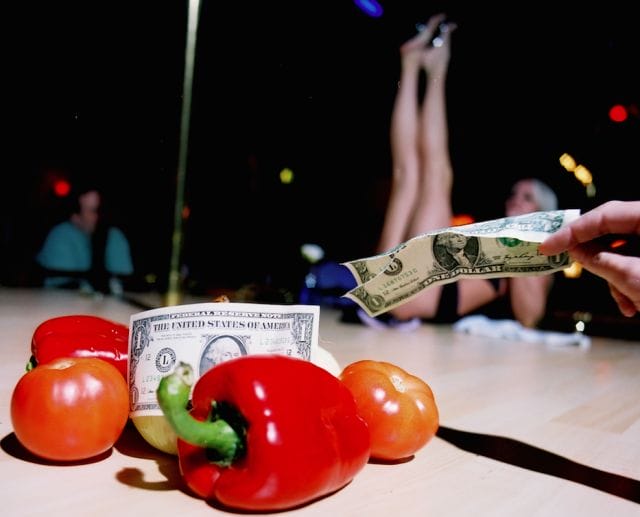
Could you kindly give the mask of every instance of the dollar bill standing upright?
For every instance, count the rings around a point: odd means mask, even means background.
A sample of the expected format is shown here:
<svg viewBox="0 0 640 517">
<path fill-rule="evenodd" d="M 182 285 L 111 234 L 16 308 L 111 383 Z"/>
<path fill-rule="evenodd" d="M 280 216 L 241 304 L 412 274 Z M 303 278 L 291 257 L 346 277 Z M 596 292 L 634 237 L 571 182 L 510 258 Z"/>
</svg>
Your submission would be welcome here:
<svg viewBox="0 0 640 517">
<path fill-rule="evenodd" d="M 512 217 L 508 217 L 461 226 L 445 228 L 419 235 L 382 254 L 344 263 L 354 276 L 358 285 L 344 295 L 357 303 L 371 316 L 376 316 L 401 305 L 431 286 L 453 282 L 461 278 L 491 278 L 549 274 L 570 266 L 571 262 L 568 252 L 548 257 L 538 253 L 538 245 L 550 235 L 577 218 L 581 214 L 578 209 L 542 211 Z"/>
<path fill-rule="evenodd" d="M 153 309 L 132 315 L 130 319 L 130 337 L 128 375 L 131 401 L 130 416 L 163 416 L 157 400 L 156 391 L 160 379 L 171 371 L 180 360 L 192 365 L 197 379 L 216 364 L 241 356 L 257 354 L 280 354 L 312 361 L 318 352 L 319 316 L 319 306 L 305 305 L 275 305 L 244 303 L 202 303 Z"/>
</svg>

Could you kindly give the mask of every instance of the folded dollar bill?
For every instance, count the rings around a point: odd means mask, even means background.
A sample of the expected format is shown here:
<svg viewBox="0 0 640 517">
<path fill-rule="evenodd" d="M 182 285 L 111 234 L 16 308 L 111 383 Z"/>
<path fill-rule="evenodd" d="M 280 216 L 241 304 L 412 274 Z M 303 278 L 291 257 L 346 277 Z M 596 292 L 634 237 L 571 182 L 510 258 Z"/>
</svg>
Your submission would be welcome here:
<svg viewBox="0 0 640 517">
<path fill-rule="evenodd" d="M 435 230 L 415 237 L 382 254 L 343 263 L 350 270 L 357 282 L 357 286 L 344 295 L 357 303 L 371 316 L 375 316 L 399 306 L 431 286 L 453 282 L 461 278 L 491 278 L 549 274 L 565 268 L 572 264 L 567 252 L 552 256 L 544 256 L 538 252 L 538 244 L 548 236 L 577 218 L 581 212 L 576 209 L 539 212 Z"/>
</svg>

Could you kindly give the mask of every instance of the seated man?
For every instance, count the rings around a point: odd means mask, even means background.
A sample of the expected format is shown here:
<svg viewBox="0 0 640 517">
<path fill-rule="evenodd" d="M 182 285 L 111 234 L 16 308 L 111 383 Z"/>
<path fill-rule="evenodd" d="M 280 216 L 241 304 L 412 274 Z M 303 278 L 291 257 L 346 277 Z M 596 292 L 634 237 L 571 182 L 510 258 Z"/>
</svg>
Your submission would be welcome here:
<svg viewBox="0 0 640 517">
<path fill-rule="evenodd" d="M 78 191 L 77 202 L 68 220 L 55 225 L 49 232 L 40 251 L 36 257 L 36 262 L 44 269 L 44 287 L 78 288 L 86 292 L 100 291 L 120 295 L 123 290 L 121 278 L 133 274 L 133 265 L 128 241 L 120 229 L 102 224 L 99 212 L 101 201 L 100 191 L 92 187 Z"/>
</svg>

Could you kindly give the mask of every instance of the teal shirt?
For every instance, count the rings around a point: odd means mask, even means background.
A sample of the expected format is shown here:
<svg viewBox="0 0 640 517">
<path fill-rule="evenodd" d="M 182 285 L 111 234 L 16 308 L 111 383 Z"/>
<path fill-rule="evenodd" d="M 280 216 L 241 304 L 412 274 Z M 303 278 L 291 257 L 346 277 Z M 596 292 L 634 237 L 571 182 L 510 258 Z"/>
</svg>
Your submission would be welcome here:
<svg viewBox="0 0 640 517">
<path fill-rule="evenodd" d="M 68 220 L 53 227 L 48 234 L 42 247 L 36 257 L 37 262 L 44 268 L 61 271 L 71 271 L 78 272 L 89 271 L 91 267 L 92 257 L 91 237 Z M 129 275 L 133 273 L 133 264 L 128 241 L 122 231 L 114 227 L 108 229 L 105 253 L 105 267 L 107 271 L 115 275 Z M 67 281 L 66 277 L 58 280 L 47 279 L 45 285 L 59 285 Z"/>
</svg>

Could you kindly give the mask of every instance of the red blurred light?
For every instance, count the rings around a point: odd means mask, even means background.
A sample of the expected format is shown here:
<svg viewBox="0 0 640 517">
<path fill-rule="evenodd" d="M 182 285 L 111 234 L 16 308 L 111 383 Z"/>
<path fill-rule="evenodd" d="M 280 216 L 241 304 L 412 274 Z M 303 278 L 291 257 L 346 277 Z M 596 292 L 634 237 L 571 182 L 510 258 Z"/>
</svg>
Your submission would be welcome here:
<svg viewBox="0 0 640 517">
<path fill-rule="evenodd" d="M 628 242 L 624 239 L 615 239 L 610 245 L 611 248 L 614 249 L 625 246 L 627 243 Z"/>
<path fill-rule="evenodd" d="M 65 197 L 70 194 L 71 187 L 70 183 L 64 179 L 56 179 L 53 185 L 53 189 L 54 193 L 57 197 Z"/>
<path fill-rule="evenodd" d="M 451 222 L 451 226 L 458 226 L 470 224 L 475 222 L 475 221 L 474 217 L 468 214 L 457 214 L 452 217 Z"/>
<path fill-rule="evenodd" d="M 624 106 L 620 105 L 615 105 L 609 109 L 609 117 L 611 121 L 618 122 L 624 122 L 628 118 L 628 114 L 627 110 Z"/>
</svg>

